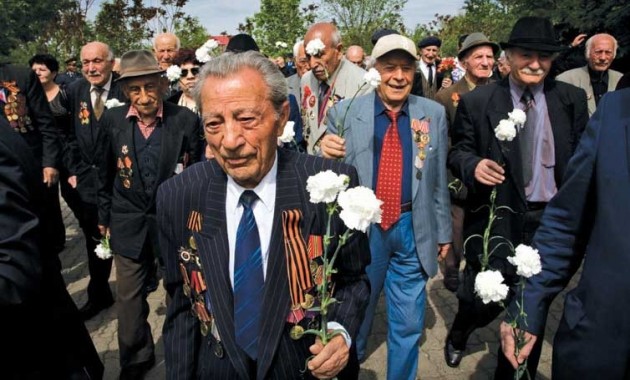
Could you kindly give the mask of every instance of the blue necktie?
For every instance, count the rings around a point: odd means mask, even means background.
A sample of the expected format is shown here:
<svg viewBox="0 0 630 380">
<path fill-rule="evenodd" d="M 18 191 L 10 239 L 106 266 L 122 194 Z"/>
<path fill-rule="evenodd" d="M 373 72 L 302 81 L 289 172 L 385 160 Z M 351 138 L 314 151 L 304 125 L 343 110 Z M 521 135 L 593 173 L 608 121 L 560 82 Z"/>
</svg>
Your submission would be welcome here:
<svg viewBox="0 0 630 380">
<path fill-rule="evenodd" d="M 264 282 L 260 238 L 252 207 L 258 196 L 251 190 L 245 190 L 241 196 L 240 201 L 243 207 L 243 213 L 237 231 L 235 250 L 234 275 L 234 317 L 236 342 L 253 360 L 257 360 L 257 348 L 259 336 Z"/>
</svg>

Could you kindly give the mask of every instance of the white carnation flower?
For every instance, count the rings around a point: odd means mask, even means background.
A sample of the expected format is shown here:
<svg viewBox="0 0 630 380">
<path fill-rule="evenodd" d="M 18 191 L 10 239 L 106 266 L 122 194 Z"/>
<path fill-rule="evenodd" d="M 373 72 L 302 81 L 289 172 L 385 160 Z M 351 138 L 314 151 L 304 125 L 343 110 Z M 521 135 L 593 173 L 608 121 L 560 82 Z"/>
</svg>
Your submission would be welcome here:
<svg viewBox="0 0 630 380">
<path fill-rule="evenodd" d="M 282 135 L 278 138 L 279 145 L 281 143 L 288 143 L 292 142 L 295 135 L 294 126 L 295 123 L 293 121 L 289 121 L 285 124 Z"/>
<path fill-rule="evenodd" d="M 495 129 L 495 134 L 496 138 L 500 141 L 512 141 L 516 136 L 516 127 L 513 121 L 506 119 L 504 119 L 499 122 L 499 125 Z"/>
<path fill-rule="evenodd" d="M 106 260 L 112 257 L 112 252 L 107 243 L 102 242 L 96 246 L 95 252 L 97 256 L 98 257 L 103 260 Z"/>
<path fill-rule="evenodd" d="M 346 175 L 339 175 L 328 169 L 327 171 L 321 172 L 308 178 L 306 188 L 310 195 L 310 202 L 313 203 L 322 203 L 320 202 L 329 203 L 334 202 L 339 192 L 345 190 L 349 183 L 349 177 Z"/>
<path fill-rule="evenodd" d="M 514 124 L 520 128 L 521 127 L 525 124 L 526 120 L 526 114 L 523 110 L 516 108 L 513 111 L 508 113 L 509 118 Z"/>
<path fill-rule="evenodd" d="M 320 38 L 316 38 L 312 40 L 306 45 L 306 46 L 305 50 L 308 55 L 314 56 L 318 56 L 322 53 L 325 48 L 325 45 Z"/>
<path fill-rule="evenodd" d="M 508 286 L 504 284 L 504 279 L 499 271 L 486 270 L 477 274 L 474 287 L 476 293 L 481 299 L 484 304 L 487 304 L 491 302 L 498 302 L 504 300 L 507 296 L 509 290 Z"/>
<path fill-rule="evenodd" d="M 211 53 L 214 49 L 218 47 L 218 43 L 215 39 L 210 39 L 205 42 L 202 46 L 195 51 L 196 58 L 199 62 L 206 63 L 212 59 Z"/>
<path fill-rule="evenodd" d="M 166 71 L 166 75 L 167 79 L 171 82 L 174 82 L 180 79 L 182 72 L 181 68 L 177 65 L 171 65 Z"/>
<path fill-rule="evenodd" d="M 371 68 L 365 73 L 363 78 L 366 83 L 373 88 L 377 88 L 381 81 L 381 77 L 379 72 L 375 69 Z"/>
<path fill-rule="evenodd" d="M 341 209 L 339 216 L 348 228 L 354 230 L 358 230 L 366 232 L 371 223 L 380 223 L 382 211 L 381 206 L 383 202 L 377 198 L 372 190 L 363 186 L 359 186 L 341 192 L 338 197 L 338 203 Z"/>
<path fill-rule="evenodd" d="M 104 105 L 107 109 L 109 109 L 120 106 L 122 106 L 126 103 L 121 102 L 117 99 L 116 98 L 112 98 L 107 100 Z"/>
<path fill-rule="evenodd" d="M 537 250 L 529 246 L 520 243 L 515 250 L 515 255 L 507 258 L 507 260 L 517 268 L 517 275 L 528 278 L 541 272 L 541 260 Z"/>
</svg>

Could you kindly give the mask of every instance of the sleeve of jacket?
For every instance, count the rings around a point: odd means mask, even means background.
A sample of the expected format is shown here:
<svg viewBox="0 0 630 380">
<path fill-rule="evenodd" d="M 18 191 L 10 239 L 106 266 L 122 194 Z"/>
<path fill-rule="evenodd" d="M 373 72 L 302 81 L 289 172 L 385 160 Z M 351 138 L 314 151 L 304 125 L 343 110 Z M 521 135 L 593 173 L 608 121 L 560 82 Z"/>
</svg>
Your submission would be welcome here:
<svg viewBox="0 0 630 380">
<path fill-rule="evenodd" d="M 439 112 L 435 123 L 438 130 L 439 141 L 437 141 L 438 157 L 437 177 L 435 183 L 434 196 L 435 194 L 435 206 L 437 225 L 437 240 L 439 244 L 444 244 L 452 241 L 452 224 L 451 213 L 450 194 L 448 189 L 447 168 L 446 163 L 448 151 L 448 129 L 446 121 L 445 111 L 443 107 L 439 107 Z"/>
<path fill-rule="evenodd" d="M 336 264 L 337 273 L 332 277 L 335 284 L 335 292 L 334 296 L 339 302 L 333 305 L 330 312 L 330 320 L 338 322 L 347 330 L 353 340 L 357 335 L 365 314 L 370 293 L 370 286 L 365 270 L 370 261 L 370 250 L 367 235 L 359 231 L 354 231 L 351 237 L 341 249 L 338 256 Z M 359 185 L 358 175 L 353 166 L 345 166 L 349 169 L 345 172 L 350 178 L 349 188 L 355 187 Z M 335 227 L 336 234 L 341 235 L 345 229 L 342 221 L 337 216 Z"/>
<path fill-rule="evenodd" d="M 204 135 L 201 118 L 195 114 L 187 124 L 190 126 L 186 137 L 188 142 L 186 147 L 186 151 L 188 159 L 187 167 L 197 162 L 202 161 L 204 154 Z"/>
<path fill-rule="evenodd" d="M 30 71 L 27 83 L 26 95 L 28 104 L 29 114 L 31 120 L 40 133 L 42 140 L 42 167 L 53 167 L 58 168 L 61 163 L 61 146 L 59 132 L 55 124 L 54 118 L 43 89 L 38 78 L 33 71 L 29 70 Z"/>
<path fill-rule="evenodd" d="M 447 162 L 448 168 L 452 171 L 453 175 L 461 180 L 469 189 L 473 189 L 481 185 L 476 182 L 474 175 L 475 169 L 477 165 L 482 159 L 478 153 L 477 146 L 479 137 L 474 124 L 473 113 L 468 96 L 464 96 L 460 99 L 452 129 L 452 147 L 448 155 Z"/>
<path fill-rule="evenodd" d="M 575 153 L 571 159 L 566 170 L 564 183 L 546 208 L 533 242 L 534 247 L 538 249 L 541 258 L 542 272 L 528 279 L 525 287 L 524 298 L 524 305 L 527 315 L 527 330 L 534 334 L 542 333 L 550 304 L 558 293 L 564 289 L 581 264 L 585 250 L 585 242 L 581 237 L 590 236 L 594 215 L 595 203 L 594 177 L 601 128 L 606 128 L 603 119 L 606 113 L 606 98 L 604 98 L 590 121 Z M 510 307 L 511 315 L 518 315 L 516 303 L 512 303 Z"/>
<path fill-rule="evenodd" d="M 166 269 L 164 283 L 167 292 L 170 297 L 163 329 L 166 370 L 166 379 L 189 380 L 196 379 L 197 355 L 200 342 L 198 320 L 191 315 L 190 308 L 190 301 L 183 293 L 183 279 L 179 269 L 178 252 L 179 245 L 178 241 L 182 231 L 176 231 L 177 226 L 185 226 L 185 222 L 179 218 L 186 211 L 182 208 L 173 208 L 175 204 L 181 204 L 181 186 L 179 192 L 175 188 L 178 182 L 180 186 L 184 174 L 172 178 L 161 185 L 158 190 L 157 199 L 157 213 L 159 241 L 163 259 Z"/>
<path fill-rule="evenodd" d="M 98 155 L 99 159 L 98 165 L 98 185 L 97 192 L 98 214 L 98 225 L 109 226 L 113 189 L 115 177 L 117 169 L 116 164 L 116 157 L 113 151 L 112 141 L 113 121 L 111 117 L 112 112 L 105 112 L 100 121 L 97 140 L 97 146 L 99 146 L 102 154 Z"/>
</svg>

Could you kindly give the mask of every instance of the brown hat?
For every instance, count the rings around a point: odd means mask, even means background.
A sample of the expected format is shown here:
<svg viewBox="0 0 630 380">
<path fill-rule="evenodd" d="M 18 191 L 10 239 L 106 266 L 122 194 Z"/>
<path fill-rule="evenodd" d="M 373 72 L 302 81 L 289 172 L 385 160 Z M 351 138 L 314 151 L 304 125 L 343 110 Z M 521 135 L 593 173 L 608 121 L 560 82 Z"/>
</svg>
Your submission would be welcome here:
<svg viewBox="0 0 630 380">
<path fill-rule="evenodd" d="M 553 53 L 565 50 L 565 47 L 561 46 L 557 38 L 551 22 L 548 18 L 530 16 L 520 18 L 515 24 L 507 42 L 500 42 L 501 48 L 506 49 L 513 47 L 536 51 L 549 52 Z"/>
<path fill-rule="evenodd" d="M 134 50 L 126 52 L 121 58 L 120 63 L 120 76 L 117 80 L 154 74 L 162 73 L 163 71 L 159 66 L 157 60 L 151 52 L 147 50 Z"/>
<path fill-rule="evenodd" d="M 392 51 L 396 50 L 400 50 L 405 52 L 412 57 L 413 61 L 417 59 L 417 53 L 414 42 L 410 39 L 402 35 L 396 34 L 392 34 L 381 37 L 377 42 L 373 49 L 371 54 L 372 58 L 377 59 Z"/>
<path fill-rule="evenodd" d="M 492 49 L 495 56 L 499 50 L 499 45 L 495 43 L 490 41 L 484 34 L 479 32 L 475 32 L 468 35 L 463 42 L 460 50 L 457 56 L 460 61 L 463 58 L 469 50 L 479 46 L 490 46 Z"/>
</svg>

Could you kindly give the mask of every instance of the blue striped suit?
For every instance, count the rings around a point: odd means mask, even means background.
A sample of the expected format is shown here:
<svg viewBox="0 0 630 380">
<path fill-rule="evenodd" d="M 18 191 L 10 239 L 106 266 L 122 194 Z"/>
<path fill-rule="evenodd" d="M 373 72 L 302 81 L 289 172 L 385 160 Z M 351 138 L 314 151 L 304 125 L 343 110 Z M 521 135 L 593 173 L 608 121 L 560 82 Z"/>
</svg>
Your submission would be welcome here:
<svg viewBox="0 0 630 380">
<path fill-rule="evenodd" d="M 306 239 L 308 234 L 323 235 L 326 223 L 326 215 L 323 205 L 310 204 L 305 182 L 309 176 L 328 169 L 350 175 L 352 187 L 359 183 L 355 168 L 336 162 L 279 149 L 276 197 L 273 226 L 263 301 L 261 333 L 258 349 L 258 365 L 254 370 L 248 366 L 246 355 L 235 343 L 233 315 L 233 294 L 229 276 L 229 256 L 225 204 L 227 177 L 215 160 L 197 164 L 165 182 L 158 191 L 157 206 L 160 239 L 166 270 L 166 287 L 171 299 L 164 327 L 167 379 L 289 379 L 298 378 L 310 353 L 308 349 L 314 339 L 310 336 L 295 341 L 290 339 L 288 332 L 292 325 L 285 322 L 291 308 L 281 220 L 283 210 L 300 208 L 304 215 L 302 229 Z M 331 318 L 344 326 L 353 338 L 357 335 L 369 296 L 369 286 L 365 271 L 370 256 L 366 235 L 357 232 L 347 244 L 338 258 L 335 297 L 342 301 L 333 308 Z M 188 215 L 194 210 L 203 214 L 203 224 L 200 232 L 193 233 L 196 243 L 208 289 L 212 311 L 226 353 L 221 359 L 213 354 L 214 338 L 202 337 L 197 319 L 190 314 L 190 303 L 182 289 L 182 278 L 178 268 L 178 248 L 186 245 L 191 232 L 186 227 Z M 355 356 L 354 367 L 349 364 L 347 378 L 356 378 L 359 369 Z"/>
</svg>

